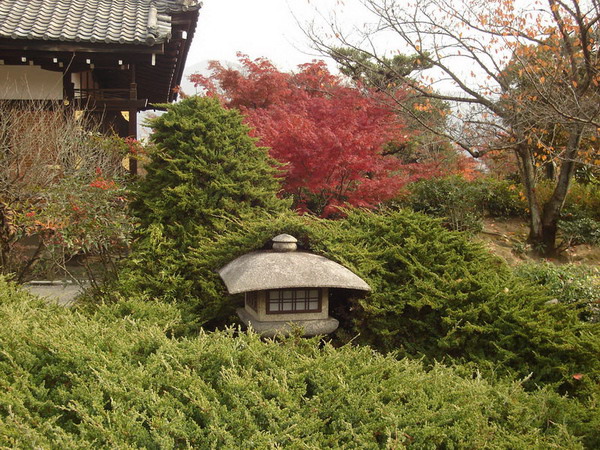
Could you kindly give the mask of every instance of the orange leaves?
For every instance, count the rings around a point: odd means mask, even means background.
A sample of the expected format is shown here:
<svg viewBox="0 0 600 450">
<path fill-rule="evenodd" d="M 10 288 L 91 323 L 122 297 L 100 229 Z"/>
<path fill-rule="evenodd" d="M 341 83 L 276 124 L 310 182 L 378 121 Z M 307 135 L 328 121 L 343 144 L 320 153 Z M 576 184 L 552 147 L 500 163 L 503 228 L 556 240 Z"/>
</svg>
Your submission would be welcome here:
<svg viewBox="0 0 600 450">
<path fill-rule="evenodd" d="M 98 176 L 98 177 L 88 185 L 91 187 L 106 190 L 112 189 L 116 187 L 116 184 L 114 180 L 106 179 L 102 176 Z"/>
<path fill-rule="evenodd" d="M 416 103 L 413 105 L 413 109 L 420 112 L 429 112 L 433 110 L 433 108 L 431 104 L 428 101 L 424 103 Z"/>
</svg>

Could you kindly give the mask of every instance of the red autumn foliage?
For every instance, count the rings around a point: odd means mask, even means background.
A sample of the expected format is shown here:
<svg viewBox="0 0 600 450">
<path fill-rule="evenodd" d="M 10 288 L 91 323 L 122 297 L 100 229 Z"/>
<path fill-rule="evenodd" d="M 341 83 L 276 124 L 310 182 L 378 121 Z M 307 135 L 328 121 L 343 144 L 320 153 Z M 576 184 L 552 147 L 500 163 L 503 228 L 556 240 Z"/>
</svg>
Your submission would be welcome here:
<svg viewBox="0 0 600 450">
<path fill-rule="evenodd" d="M 272 157 L 282 163 L 283 190 L 285 194 L 293 196 L 297 210 L 328 216 L 339 214 L 339 207 L 351 206 L 372 208 L 395 197 L 406 184 L 422 179 L 459 173 L 468 179 L 476 177 L 476 166 L 471 157 L 467 158 L 448 149 L 448 154 L 421 152 L 417 162 L 382 152 L 385 147 L 404 148 L 409 141 L 418 135 L 409 129 L 403 119 L 380 98 L 381 93 L 363 86 L 357 88 L 345 84 L 341 78 L 330 73 L 324 62 L 320 61 L 300 65 L 296 73 L 282 73 L 269 60 L 262 58 L 252 60 L 245 55 L 238 54 L 241 70 L 228 68 L 215 61 L 209 64 L 210 76 L 195 74 L 189 78 L 198 87 L 203 87 L 207 94 L 220 97 L 225 106 L 241 110 L 261 145 L 269 148 Z"/>
<path fill-rule="evenodd" d="M 126 139 L 125 137 L 125 143 L 127 147 L 130 154 L 135 156 L 145 154 L 145 150 L 141 142 L 136 139 L 131 137 L 127 137 Z"/>
<path fill-rule="evenodd" d="M 99 176 L 88 185 L 91 187 L 106 190 L 112 189 L 116 187 L 116 183 L 112 180 L 103 178 L 102 176 Z"/>
<path fill-rule="evenodd" d="M 297 209 L 327 216 L 337 213 L 340 206 L 374 207 L 384 201 L 391 199 L 408 180 L 407 174 L 401 171 L 401 163 L 396 157 L 381 155 L 382 147 L 390 141 L 402 145 L 409 137 L 405 125 L 393 111 L 377 101 L 375 94 L 344 85 L 340 78 L 331 74 L 322 61 L 301 65 L 297 73 L 282 73 L 266 59 L 250 60 L 246 55 L 239 55 L 243 70 L 227 69 L 217 62 L 210 63 L 211 76 L 191 75 L 191 81 L 207 90 L 208 95 L 219 95 L 226 106 L 240 108 L 261 144 L 269 148 L 271 156 L 282 163 L 285 193 L 293 196 Z"/>
</svg>

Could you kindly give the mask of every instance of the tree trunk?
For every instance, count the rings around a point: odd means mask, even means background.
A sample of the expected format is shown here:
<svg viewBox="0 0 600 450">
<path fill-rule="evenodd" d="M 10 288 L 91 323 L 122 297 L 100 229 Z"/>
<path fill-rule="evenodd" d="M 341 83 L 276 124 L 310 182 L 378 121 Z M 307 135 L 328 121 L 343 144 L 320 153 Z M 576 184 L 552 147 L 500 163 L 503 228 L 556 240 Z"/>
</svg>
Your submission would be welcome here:
<svg viewBox="0 0 600 450">
<path fill-rule="evenodd" d="M 528 241 L 535 246 L 542 241 L 543 232 L 542 221 L 542 210 L 537 199 L 536 184 L 536 176 L 535 165 L 531 154 L 525 145 L 519 145 L 515 151 L 519 169 L 529 207 L 529 211 L 530 231 Z"/>
<path fill-rule="evenodd" d="M 553 257 L 557 255 L 556 239 L 558 227 L 558 219 L 542 225 L 541 247 L 541 251 L 544 256 L 549 257 Z"/>
<path fill-rule="evenodd" d="M 530 231 L 528 240 L 537 252 L 549 257 L 555 256 L 557 251 L 556 241 L 558 228 L 558 223 L 576 166 L 575 159 L 579 150 L 580 144 L 584 129 L 584 125 L 576 124 L 570 129 L 567 145 L 560 165 L 560 169 L 552 196 L 541 208 L 536 194 L 536 171 L 535 160 L 531 151 L 526 145 L 520 144 L 515 151 L 530 211 Z"/>
<path fill-rule="evenodd" d="M 542 221 L 542 242 L 545 256 L 556 256 L 556 238 L 558 226 L 558 222 L 566 199 L 575 170 L 576 164 L 575 159 L 578 153 L 584 129 L 583 125 L 574 125 L 570 131 L 564 158 L 560 166 L 560 170 L 556 184 L 552 196 L 544 206 Z"/>
</svg>

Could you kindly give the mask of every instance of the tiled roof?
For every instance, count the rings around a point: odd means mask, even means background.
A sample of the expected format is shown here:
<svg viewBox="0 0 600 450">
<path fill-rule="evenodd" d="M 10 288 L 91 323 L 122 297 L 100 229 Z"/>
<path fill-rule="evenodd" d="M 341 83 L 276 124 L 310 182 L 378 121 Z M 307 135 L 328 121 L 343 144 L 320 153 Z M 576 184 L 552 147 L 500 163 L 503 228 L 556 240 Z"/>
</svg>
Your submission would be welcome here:
<svg viewBox="0 0 600 450">
<path fill-rule="evenodd" d="M 200 2 L 193 0 L 0 0 L 0 38 L 99 43 L 140 44 L 152 45 L 163 42 L 170 37 L 171 27 L 171 13 L 200 8 Z"/>
</svg>

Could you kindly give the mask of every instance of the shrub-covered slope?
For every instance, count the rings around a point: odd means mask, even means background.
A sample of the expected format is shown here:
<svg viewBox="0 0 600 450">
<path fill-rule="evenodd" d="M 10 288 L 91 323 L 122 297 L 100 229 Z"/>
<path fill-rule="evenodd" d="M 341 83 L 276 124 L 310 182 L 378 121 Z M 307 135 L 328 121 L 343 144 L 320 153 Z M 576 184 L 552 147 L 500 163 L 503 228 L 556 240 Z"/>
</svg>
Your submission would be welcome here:
<svg viewBox="0 0 600 450">
<path fill-rule="evenodd" d="M 577 304 L 551 304 L 546 292 L 516 276 L 505 263 L 462 234 L 446 231 L 435 221 L 416 213 L 396 212 L 378 214 L 367 212 L 352 212 L 344 222 L 328 223 L 327 255 L 338 255 L 368 281 L 374 290 L 369 296 L 356 302 L 352 316 L 355 331 L 361 332 L 361 340 L 385 351 L 403 351 L 409 354 L 424 354 L 430 359 L 453 357 L 480 363 L 491 362 L 496 366 L 524 377 L 530 374 L 533 382 L 554 383 L 562 390 L 576 391 L 597 386 L 600 369 L 600 325 L 581 322 Z M 586 374 L 582 379 L 573 379 L 576 373 Z"/>
<path fill-rule="evenodd" d="M 548 390 L 526 393 L 518 383 L 489 382 L 479 377 L 460 378 L 455 370 L 438 365 L 426 372 L 419 362 L 379 355 L 367 348 L 319 346 L 315 341 L 293 338 L 282 342 L 262 341 L 255 335 L 220 332 L 177 340 L 166 337 L 164 332 L 177 321 L 177 309 L 166 304 L 125 301 L 116 305 L 100 307 L 93 316 L 46 305 L 0 281 L 0 438 L 1 446 L 78 448 L 91 446 L 116 448 L 137 447 L 160 448 L 186 447 L 207 448 L 333 447 L 362 448 L 400 447 L 411 444 L 417 448 L 447 447 L 524 448 L 578 448 L 582 423 L 590 412 Z"/>
<path fill-rule="evenodd" d="M 529 379 L 528 386 L 534 389 L 537 383 L 552 383 L 560 392 L 583 393 L 596 389 L 600 367 L 600 325 L 580 320 L 580 305 L 548 302 L 553 298 L 544 290 L 515 275 L 505 263 L 462 234 L 445 230 L 435 219 L 407 211 L 385 211 L 377 213 L 354 210 L 343 220 L 332 221 L 303 217 L 280 216 L 246 223 L 242 229 L 205 240 L 190 248 L 186 260 L 187 266 L 197 271 L 195 285 L 202 287 L 204 294 L 197 303 L 197 307 L 209 314 L 202 302 L 209 300 L 217 304 L 235 303 L 225 293 L 222 283 L 212 271 L 233 258 L 267 243 L 272 236 L 284 232 L 295 235 L 303 247 L 324 255 L 348 267 L 366 280 L 373 289 L 366 297 L 351 298 L 349 302 L 334 302 L 332 314 L 342 321 L 335 341 L 368 344 L 380 351 L 422 357 L 428 361 L 457 359 L 463 362 L 474 362 L 500 374 Z"/>
</svg>

